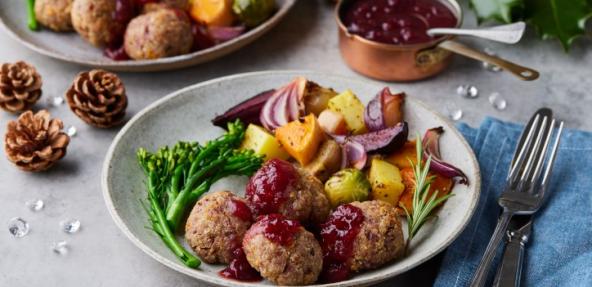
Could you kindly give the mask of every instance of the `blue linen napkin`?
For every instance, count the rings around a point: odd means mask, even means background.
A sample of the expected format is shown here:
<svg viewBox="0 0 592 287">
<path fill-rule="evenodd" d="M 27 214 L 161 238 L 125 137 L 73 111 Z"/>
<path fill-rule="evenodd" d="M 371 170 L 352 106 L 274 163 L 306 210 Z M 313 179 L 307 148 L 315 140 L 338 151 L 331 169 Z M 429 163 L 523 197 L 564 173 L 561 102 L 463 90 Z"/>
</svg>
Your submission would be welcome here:
<svg viewBox="0 0 592 287">
<path fill-rule="evenodd" d="M 563 134 L 555 165 L 552 174 L 548 200 L 535 217 L 532 236 L 527 246 L 521 286 L 592 286 L 592 133 L 566 129 Z M 523 126 L 487 118 L 477 130 L 464 124 L 459 124 L 459 130 L 463 133 L 475 152 L 480 165 L 482 177 L 482 191 L 477 208 L 469 224 L 461 235 L 446 251 L 434 286 L 441 287 L 468 285 L 494 229 L 500 209 L 497 203 L 497 199 L 503 188 L 513 154 Z M 490 271 L 491 281 L 496 269 Z"/>
</svg>

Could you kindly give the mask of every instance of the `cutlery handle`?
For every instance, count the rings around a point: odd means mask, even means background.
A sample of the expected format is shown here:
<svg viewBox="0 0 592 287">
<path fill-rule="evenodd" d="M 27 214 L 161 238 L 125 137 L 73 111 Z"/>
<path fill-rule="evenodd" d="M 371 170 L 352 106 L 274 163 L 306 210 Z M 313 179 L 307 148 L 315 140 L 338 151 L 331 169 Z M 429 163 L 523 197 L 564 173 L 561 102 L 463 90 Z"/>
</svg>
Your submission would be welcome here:
<svg viewBox="0 0 592 287">
<path fill-rule="evenodd" d="M 497 250 L 501 242 L 509 224 L 511 218 L 513 214 L 511 212 L 504 210 L 498 220 L 496 227 L 490 240 L 487 246 L 486 250 L 472 279 L 470 286 L 473 287 L 481 287 L 485 286 L 490 269 Z"/>
<path fill-rule="evenodd" d="M 515 287 L 520 286 L 520 282 L 526 241 L 517 237 L 517 234 L 508 231 L 507 237 L 509 238 L 504 252 L 502 261 L 495 278 L 493 286 L 498 287 Z"/>
<path fill-rule="evenodd" d="M 442 48 L 455 53 L 480 61 L 486 62 L 490 64 L 495 65 L 511 73 L 521 79 L 526 81 L 530 81 L 535 80 L 539 77 L 539 73 L 535 70 L 527 67 L 521 66 L 515 63 L 502 59 L 498 57 L 486 54 L 468 47 L 458 42 L 448 40 L 438 44 L 438 47 Z"/>
</svg>

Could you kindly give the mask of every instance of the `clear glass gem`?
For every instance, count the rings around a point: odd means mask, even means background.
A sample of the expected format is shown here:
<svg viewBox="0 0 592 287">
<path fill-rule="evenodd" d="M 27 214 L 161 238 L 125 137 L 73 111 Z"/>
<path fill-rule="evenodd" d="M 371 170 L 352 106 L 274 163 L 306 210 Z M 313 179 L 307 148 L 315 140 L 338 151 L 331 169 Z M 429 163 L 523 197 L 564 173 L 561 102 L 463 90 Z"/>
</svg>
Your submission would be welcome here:
<svg viewBox="0 0 592 287">
<path fill-rule="evenodd" d="M 66 131 L 67 135 L 71 137 L 73 137 L 77 134 L 77 130 L 76 127 L 72 126 L 69 126 Z"/>
<path fill-rule="evenodd" d="M 463 115 L 463 110 L 456 106 L 452 104 L 447 104 L 445 107 L 445 112 L 447 117 L 452 120 L 455 121 L 462 119 Z"/>
<path fill-rule="evenodd" d="M 27 201 L 25 204 L 30 211 L 36 212 L 41 211 L 44 207 L 44 202 L 40 199 L 35 199 L 33 200 Z"/>
<path fill-rule="evenodd" d="M 51 244 L 51 248 L 54 253 L 60 255 L 66 255 L 69 251 L 69 247 L 67 242 L 65 241 L 57 241 L 59 242 L 54 242 Z"/>
<path fill-rule="evenodd" d="M 497 72 L 501 71 L 501 69 L 500 67 L 486 62 L 482 62 L 482 67 L 486 70 L 493 72 Z M 489 48 L 485 48 L 484 51 L 485 54 L 492 56 L 497 56 L 497 55 L 493 50 Z"/>
<path fill-rule="evenodd" d="M 60 96 L 59 97 L 55 97 L 51 98 L 51 104 L 55 107 L 61 106 L 64 102 L 64 98 Z"/>
<path fill-rule="evenodd" d="M 488 99 L 489 99 L 489 101 L 494 108 L 498 110 L 503 110 L 507 108 L 507 101 L 497 92 L 493 92 L 495 93 L 491 93 Z"/>
<path fill-rule="evenodd" d="M 23 237 L 27 235 L 29 231 L 29 224 L 23 219 L 19 217 L 11 218 L 8 222 L 8 229 L 11 235 L 17 238 L 19 238 Z"/>
<path fill-rule="evenodd" d="M 461 96 L 467 98 L 477 98 L 479 94 L 479 90 L 474 86 L 470 85 L 459 85 L 456 90 L 456 93 Z"/>
<path fill-rule="evenodd" d="M 64 232 L 71 234 L 75 233 L 79 231 L 81 227 L 81 223 L 79 220 L 75 219 L 69 219 L 62 221 L 60 224 Z"/>
</svg>

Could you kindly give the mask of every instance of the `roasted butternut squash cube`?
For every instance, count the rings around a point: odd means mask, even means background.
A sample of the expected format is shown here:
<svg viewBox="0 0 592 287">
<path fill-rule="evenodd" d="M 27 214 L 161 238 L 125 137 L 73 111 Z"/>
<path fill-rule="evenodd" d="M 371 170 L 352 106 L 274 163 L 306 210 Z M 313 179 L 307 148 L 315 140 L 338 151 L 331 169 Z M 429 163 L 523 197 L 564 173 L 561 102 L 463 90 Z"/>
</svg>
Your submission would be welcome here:
<svg viewBox="0 0 592 287">
<path fill-rule="evenodd" d="M 319 146 L 324 139 L 325 134 L 319 125 L 315 115 L 314 114 L 310 114 L 304 118 L 302 122 L 298 120 L 290 122 L 287 124 L 276 129 L 275 136 L 288 153 L 303 166 L 309 163 L 316 155 Z"/>
</svg>

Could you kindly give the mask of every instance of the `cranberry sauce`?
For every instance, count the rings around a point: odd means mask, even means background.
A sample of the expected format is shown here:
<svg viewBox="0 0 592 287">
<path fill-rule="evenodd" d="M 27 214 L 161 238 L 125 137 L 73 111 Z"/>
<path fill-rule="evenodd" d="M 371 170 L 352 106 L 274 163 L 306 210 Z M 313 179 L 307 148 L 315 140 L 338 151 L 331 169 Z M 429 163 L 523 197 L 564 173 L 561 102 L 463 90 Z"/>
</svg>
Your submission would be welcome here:
<svg viewBox="0 0 592 287">
<path fill-rule="evenodd" d="M 351 256 L 353 249 L 353 244 L 364 220 L 364 216 L 362 210 L 350 204 L 338 206 L 335 210 L 329 217 L 327 221 L 321 225 L 320 238 L 321 236 L 321 245 L 323 252 L 323 270 L 321 274 L 321 280 L 324 282 L 338 282 L 348 279 L 350 271 L 349 265 L 346 263 Z"/>
<path fill-rule="evenodd" d="M 225 278 L 234 280 L 252 282 L 256 281 L 260 281 L 263 279 L 260 275 L 255 269 L 251 267 L 247 260 L 244 252 L 242 247 L 238 247 L 233 250 L 233 258 L 228 266 L 224 269 L 219 272 L 219 275 Z"/>
<path fill-rule="evenodd" d="M 297 179 L 298 175 L 296 169 L 289 162 L 277 159 L 272 159 L 263 165 L 250 179 L 246 188 L 246 197 L 255 215 L 261 215 L 274 213 L 278 213 L 279 207 L 287 198 L 291 186 Z"/>
<path fill-rule="evenodd" d="M 343 18 L 344 23 L 350 33 L 359 35 L 369 40 L 390 44 L 414 44 L 428 42 L 436 39 L 426 34 L 427 29 L 438 27 L 453 27 L 457 24 L 457 19 L 452 11 L 444 4 L 436 0 L 355 0 L 345 11 Z"/>
<path fill-rule="evenodd" d="M 230 199 L 232 200 L 228 201 L 227 206 L 228 210 L 230 211 L 232 215 L 244 221 L 252 222 L 253 218 L 252 213 L 250 208 L 248 207 L 246 203 L 240 200 L 234 199 Z"/>
<path fill-rule="evenodd" d="M 110 48 L 112 47 L 109 47 L 104 49 L 104 55 L 109 58 L 116 61 L 120 61 L 129 60 L 130 58 L 128 54 L 126 53 L 123 45 L 120 45 L 122 46 Z"/>
<path fill-rule="evenodd" d="M 247 236 L 252 236 L 258 234 L 262 234 L 269 240 L 285 246 L 291 244 L 297 234 L 300 230 L 301 224 L 297 221 L 288 219 L 280 214 L 270 214 L 268 215 L 260 216 L 255 224 L 251 228 Z"/>
<path fill-rule="evenodd" d="M 192 24 L 192 32 L 194 41 L 192 50 L 196 51 L 209 48 L 215 45 L 214 41 L 209 34 L 209 33 L 206 26 L 200 23 L 194 22 Z"/>
</svg>

